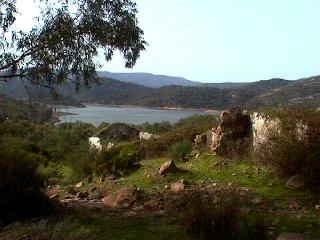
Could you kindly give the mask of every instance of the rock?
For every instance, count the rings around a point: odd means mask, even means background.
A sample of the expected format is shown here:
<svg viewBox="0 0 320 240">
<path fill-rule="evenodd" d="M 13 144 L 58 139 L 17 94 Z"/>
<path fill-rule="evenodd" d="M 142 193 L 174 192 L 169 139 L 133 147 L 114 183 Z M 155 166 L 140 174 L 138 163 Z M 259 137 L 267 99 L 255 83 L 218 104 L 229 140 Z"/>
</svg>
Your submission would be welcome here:
<svg viewBox="0 0 320 240">
<path fill-rule="evenodd" d="M 305 234 L 297 233 L 281 233 L 277 238 L 276 240 L 307 240 L 308 238 Z"/>
<path fill-rule="evenodd" d="M 305 178 L 301 175 L 295 175 L 291 177 L 290 177 L 286 183 L 286 187 L 290 189 L 301 189 L 305 187 L 306 183 L 306 182 Z"/>
<path fill-rule="evenodd" d="M 320 212 L 320 205 L 315 205 L 315 209 Z"/>
<path fill-rule="evenodd" d="M 124 188 L 116 192 L 110 194 L 102 199 L 104 206 L 111 208 L 127 208 L 133 205 L 137 199 L 139 194 L 139 192 L 134 188 Z"/>
<path fill-rule="evenodd" d="M 177 169 L 177 168 L 174 162 L 172 161 L 168 161 L 164 163 L 161 167 L 159 171 L 160 176 L 161 175 L 164 175 L 171 172 L 175 172 Z"/>
<path fill-rule="evenodd" d="M 184 180 L 180 180 L 182 181 L 176 182 L 171 184 L 170 187 L 173 192 L 179 192 L 185 190 L 186 184 Z"/>
<path fill-rule="evenodd" d="M 58 195 L 60 194 L 54 194 L 49 197 L 49 198 L 54 200 L 58 200 L 60 196 Z"/>
<path fill-rule="evenodd" d="M 78 192 L 75 197 L 79 199 L 83 199 L 89 196 L 90 195 L 86 192 Z"/>
<path fill-rule="evenodd" d="M 76 184 L 76 186 L 74 187 L 79 188 L 83 187 L 83 182 L 78 182 L 80 183 Z"/>
<path fill-rule="evenodd" d="M 247 114 L 243 114 L 241 109 L 234 107 L 229 110 L 229 113 L 223 112 L 220 117 L 220 123 L 213 131 L 211 150 L 219 155 L 230 157 L 235 157 L 240 155 L 249 153 L 252 148 L 252 124 L 250 116 Z"/>
<path fill-rule="evenodd" d="M 262 203 L 262 199 L 258 198 L 256 198 L 252 200 L 252 203 L 258 205 Z"/>
<path fill-rule="evenodd" d="M 116 179 L 114 175 L 110 175 L 109 177 L 108 175 L 108 180 L 110 180 L 111 181 Z"/>
<path fill-rule="evenodd" d="M 60 182 L 58 178 L 49 178 L 47 181 L 47 185 L 51 186 L 59 184 L 59 182 Z"/>
<path fill-rule="evenodd" d="M 240 208 L 240 214 L 244 216 L 250 215 L 249 214 L 253 211 L 249 208 L 243 207 L 244 208 Z"/>
</svg>

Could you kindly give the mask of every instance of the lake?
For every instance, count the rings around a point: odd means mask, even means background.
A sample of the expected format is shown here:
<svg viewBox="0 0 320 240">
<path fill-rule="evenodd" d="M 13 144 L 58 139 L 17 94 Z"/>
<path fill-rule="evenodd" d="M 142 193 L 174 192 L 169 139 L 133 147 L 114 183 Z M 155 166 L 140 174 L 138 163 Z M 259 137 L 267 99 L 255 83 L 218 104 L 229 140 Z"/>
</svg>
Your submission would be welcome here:
<svg viewBox="0 0 320 240">
<path fill-rule="evenodd" d="M 122 107 L 88 105 L 84 108 L 68 107 L 59 107 L 57 111 L 63 112 L 70 113 L 70 115 L 59 116 L 61 123 L 70 122 L 74 122 L 78 121 L 91 123 L 96 126 L 98 126 L 103 122 L 113 123 L 118 122 L 124 122 L 130 124 L 141 124 L 146 122 L 153 123 L 157 122 L 168 121 L 174 123 L 178 121 L 182 118 L 185 118 L 194 115 L 199 115 L 212 114 L 217 115 L 219 111 L 208 112 L 201 110 L 180 110 L 156 109 L 136 107 Z"/>
</svg>

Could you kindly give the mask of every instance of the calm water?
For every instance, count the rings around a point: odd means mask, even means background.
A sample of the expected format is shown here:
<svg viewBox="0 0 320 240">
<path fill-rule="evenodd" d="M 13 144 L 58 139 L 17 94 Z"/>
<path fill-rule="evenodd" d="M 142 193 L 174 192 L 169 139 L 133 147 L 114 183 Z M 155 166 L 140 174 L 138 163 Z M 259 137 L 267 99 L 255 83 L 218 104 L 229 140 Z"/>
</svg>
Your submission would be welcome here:
<svg viewBox="0 0 320 240">
<path fill-rule="evenodd" d="M 78 121 L 87 122 L 97 126 L 104 122 L 112 123 L 117 122 L 123 122 L 131 124 L 141 124 L 147 122 L 151 123 L 164 121 L 168 121 L 172 123 L 176 122 L 182 118 L 185 118 L 194 115 L 201 115 L 208 114 L 207 112 L 199 110 L 191 111 L 193 110 L 171 110 L 149 109 L 136 107 L 134 108 L 117 107 L 101 106 L 97 106 L 87 105 L 86 108 L 67 108 L 61 107 L 58 111 L 71 113 L 76 115 L 68 115 L 60 117 L 61 122 L 74 122 Z M 218 114 L 216 113 L 209 113 L 212 114 Z"/>
</svg>

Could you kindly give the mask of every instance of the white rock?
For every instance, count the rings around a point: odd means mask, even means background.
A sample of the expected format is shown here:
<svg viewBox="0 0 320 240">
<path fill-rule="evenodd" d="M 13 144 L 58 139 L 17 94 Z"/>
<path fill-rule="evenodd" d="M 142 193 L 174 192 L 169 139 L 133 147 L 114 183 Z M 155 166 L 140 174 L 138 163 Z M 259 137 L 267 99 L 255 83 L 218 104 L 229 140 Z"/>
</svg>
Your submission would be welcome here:
<svg viewBox="0 0 320 240">
<path fill-rule="evenodd" d="M 102 146 L 100 142 L 100 138 L 98 137 L 90 137 L 89 139 L 89 143 L 91 147 L 95 149 L 100 151 L 101 149 L 102 151 Z"/>
</svg>

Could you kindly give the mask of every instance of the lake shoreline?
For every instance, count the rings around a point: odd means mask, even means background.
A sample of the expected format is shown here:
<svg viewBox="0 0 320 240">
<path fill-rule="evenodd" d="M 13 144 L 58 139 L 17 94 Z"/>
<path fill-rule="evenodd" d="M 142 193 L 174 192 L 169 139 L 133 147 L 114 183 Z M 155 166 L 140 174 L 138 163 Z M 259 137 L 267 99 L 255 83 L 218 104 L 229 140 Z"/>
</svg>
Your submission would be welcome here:
<svg viewBox="0 0 320 240">
<path fill-rule="evenodd" d="M 222 110 L 207 109 L 201 108 L 190 108 L 172 107 L 151 107 L 147 106 L 131 105 L 121 105 L 109 104 L 91 103 L 81 103 L 85 106 L 102 106 L 106 107 L 125 108 L 137 108 L 146 109 L 165 110 L 184 111 L 201 111 L 211 113 L 216 113 L 224 111 Z"/>
</svg>

